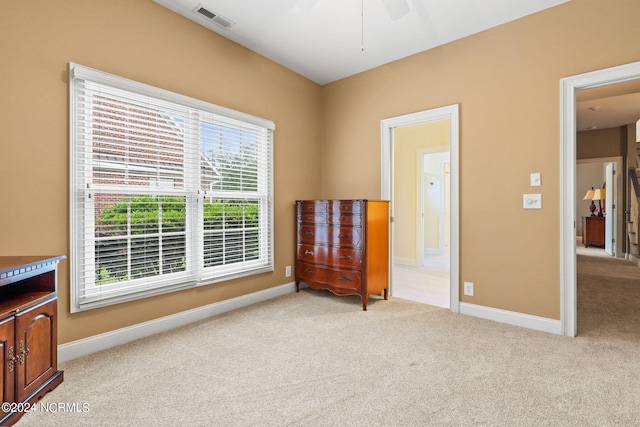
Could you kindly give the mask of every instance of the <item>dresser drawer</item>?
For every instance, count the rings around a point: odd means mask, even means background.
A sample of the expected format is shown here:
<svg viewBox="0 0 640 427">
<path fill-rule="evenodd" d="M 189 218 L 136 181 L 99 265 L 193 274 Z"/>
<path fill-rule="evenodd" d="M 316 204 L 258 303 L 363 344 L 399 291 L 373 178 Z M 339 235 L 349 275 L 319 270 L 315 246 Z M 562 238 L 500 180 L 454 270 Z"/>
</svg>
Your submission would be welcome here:
<svg viewBox="0 0 640 427">
<path fill-rule="evenodd" d="M 329 249 L 328 259 L 328 263 L 330 266 L 342 268 L 354 269 L 358 270 L 362 268 L 362 252 L 360 249 L 350 248 L 334 248 Z"/>
<path fill-rule="evenodd" d="M 297 244 L 297 259 L 303 261 L 314 264 L 322 264 L 326 265 L 329 264 L 329 253 L 330 247 L 326 246 L 317 246 L 305 244 Z"/>
<path fill-rule="evenodd" d="M 335 214 L 344 213 L 362 213 L 362 208 L 363 202 L 360 200 L 334 200 L 329 202 L 329 211 Z"/>
<path fill-rule="evenodd" d="M 322 266 L 316 266 L 302 262 L 296 262 L 296 280 L 303 281 L 311 286 L 318 285 L 330 285 L 330 289 L 336 293 L 341 293 L 341 291 L 346 291 L 359 293 L 362 289 L 362 285 L 361 272 L 358 271 L 333 269 Z"/>
<path fill-rule="evenodd" d="M 331 244 L 336 246 L 355 247 L 362 247 L 362 227 L 347 227 L 316 225 L 308 225 L 300 224 L 298 227 L 298 234 L 297 238 L 299 243 L 318 244 Z"/>
<path fill-rule="evenodd" d="M 330 229 L 328 234 L 332 240 L 333 244 L 338 246 L 345 247 L 362 247 L 362 227 L 358 226 L 350 227 L 346 226 L 346 227 L 333 226 L 328 228 Z"/>
<path fill-rule="evenodd" d="M 315 213 L 328 212 L 329 208 L 329 201 L 298 201 L 297 204 L 299 214 L 304 213 Z"/>
<path fill-rule="evenodd" d="M 339 225 L 354 225 L 358 226 L 362 225 L 362 215 L 358 214 L 348 214 L 332 213 L 334 214 L 329 214 L 328 219 L 328 224 Z"/>
<path fill-rule="evenodd" d="M 338 288 L 346 290 L 351 290 L 361 292 L 362 288 L 361 283 L 361 273 L 358 271 L 334 270 L 328 270 L 328 281 L 333 285 Z"/>
<path fill-rule="evenodd" d="M 328 226 L 321 226 L 298 224 L 298 234 L 297 239 L 298 243 L 309 243 L 307 244 L 323 243 L 321 242 L 327 243 L 329 238 L 328 236 L 329 228 Z"/>
<path fill-rule="evenodd" d="M 328 269 L 323 267 L 319 267 L 302 262 L 298 261 L 296 264 L 296 280 L 300 280 L 309 283 L 313 282 L 318 283 L 322 283 L 326 284 L 328 279 Z"/>
<path fill-rule="evenodd" d="M 314 224 L 324 224 L 328 223 L 328 213 L 301 212 L 299 210 L 298 214 L 297 219 L 299 223 Z"/>
<path fill-rule="evenodd" d="M 342 268 L 355 269 L 361 269 L 362 265 L 362 250 L 354 248 L 343 248 L 319 245 L 297 244 L 297 259 L 312 264 L 319 264 Z"/>
</svg>

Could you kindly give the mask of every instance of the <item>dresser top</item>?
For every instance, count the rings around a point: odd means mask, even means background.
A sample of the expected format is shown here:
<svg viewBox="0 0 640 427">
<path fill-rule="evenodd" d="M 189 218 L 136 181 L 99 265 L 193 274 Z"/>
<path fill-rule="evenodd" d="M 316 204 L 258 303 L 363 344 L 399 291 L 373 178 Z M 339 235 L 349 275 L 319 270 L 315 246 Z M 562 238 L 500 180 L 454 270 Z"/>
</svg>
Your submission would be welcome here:
<svg viewBox="0 0 640 427">
<path fill-rule="evenodd" d="M 296 200 L 296 203 L 301 202 L 389 202 L 389 200 L 382 200 L 362 199 L 311 199 L 307 200 Z"/>
<path fill-rule="evenodd" d="M 26 273 L 36 271 L 42 269 L 50 269 L 55 267 L 59 261 L 66 258 L 66 256 L 0 256 L 0 280 Z"/>
</svg>

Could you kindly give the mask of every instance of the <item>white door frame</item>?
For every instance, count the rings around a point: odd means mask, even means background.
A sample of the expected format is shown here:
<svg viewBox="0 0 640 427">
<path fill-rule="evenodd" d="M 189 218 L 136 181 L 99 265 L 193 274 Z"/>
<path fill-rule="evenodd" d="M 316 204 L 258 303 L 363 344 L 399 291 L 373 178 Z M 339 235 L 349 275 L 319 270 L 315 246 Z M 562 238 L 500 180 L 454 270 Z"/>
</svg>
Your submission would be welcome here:
<svg viewBox="0 0 640 427">
<path fill-rule="evenodd" d="M 448 106 L 404 115 L 381 120 L 381 198 L 387 200 L 391 200 L 391 215 L 393 219 L 393 193 L 392 188 L 393 166 L 393 128 L 446 119 L 449 119 L 450 129 L 450 178 L 451 182 L 450 201 L 450 301 L 450 310 L 459 314 L 459 108 L 458 104 Z M 393 258 L 393 231 L 390 240 L 390 266 Z M 391 273 L 390 278 L 390 288 L 392 286 Z"/>
<path fill-rule="evenodd" d="M 560 162 L 561 173 L 560 198 L 560 299 L 561 335 L 573 337 L 577 335 L 577 287 L 575 233 L 576 171 L 576 91 L 593 88 L 640 79 L 640 62 L 637 62 L 560 79 Z"/>
</svg>

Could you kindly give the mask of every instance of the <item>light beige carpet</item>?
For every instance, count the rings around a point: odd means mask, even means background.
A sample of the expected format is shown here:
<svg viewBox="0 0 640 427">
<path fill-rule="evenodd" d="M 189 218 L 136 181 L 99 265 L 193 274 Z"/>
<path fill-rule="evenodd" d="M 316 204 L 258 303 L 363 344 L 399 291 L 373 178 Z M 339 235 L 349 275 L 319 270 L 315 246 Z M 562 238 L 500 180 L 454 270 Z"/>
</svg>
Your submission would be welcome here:
<svg viewBox="0 0 640 427">
<path fill-rule="evenodd" d="M 371 299 L 366 313 L 357 297 L 337 297 L 322 291 L 305 290 L 152 337 L 65 363 L 65 382 L 42 400 L 46 403 L 85 403 L 89 412 L 28 413 L 20 422 L 19 426 L 481 426 L 632 426 L 640 424 L 640 273 L 621 260 L 592 258 L 579 261 L 579 338 L 567 338 L 454 314 L 444 309 L 397 299 Z"/>
</svg>

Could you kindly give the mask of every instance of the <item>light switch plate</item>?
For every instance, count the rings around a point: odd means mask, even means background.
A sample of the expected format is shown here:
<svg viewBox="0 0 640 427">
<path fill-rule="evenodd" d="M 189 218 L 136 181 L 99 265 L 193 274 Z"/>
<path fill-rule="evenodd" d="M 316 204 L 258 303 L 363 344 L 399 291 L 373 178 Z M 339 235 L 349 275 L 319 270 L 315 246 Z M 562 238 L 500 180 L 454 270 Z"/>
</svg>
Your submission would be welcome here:
<svg viewBox="0 0 640 427">
<path fill-rule="evenodd" d="M 530 185 L 533 186 L 541 186 L 541 177 L 540 173 L 531 173 L 530 176 Z"/>
<path fill-rule="evenodd" d="M 523 197 L 523 208 L 526 209 L 542 209 L 541 194 L 524 194 Z"/>
</svg>

